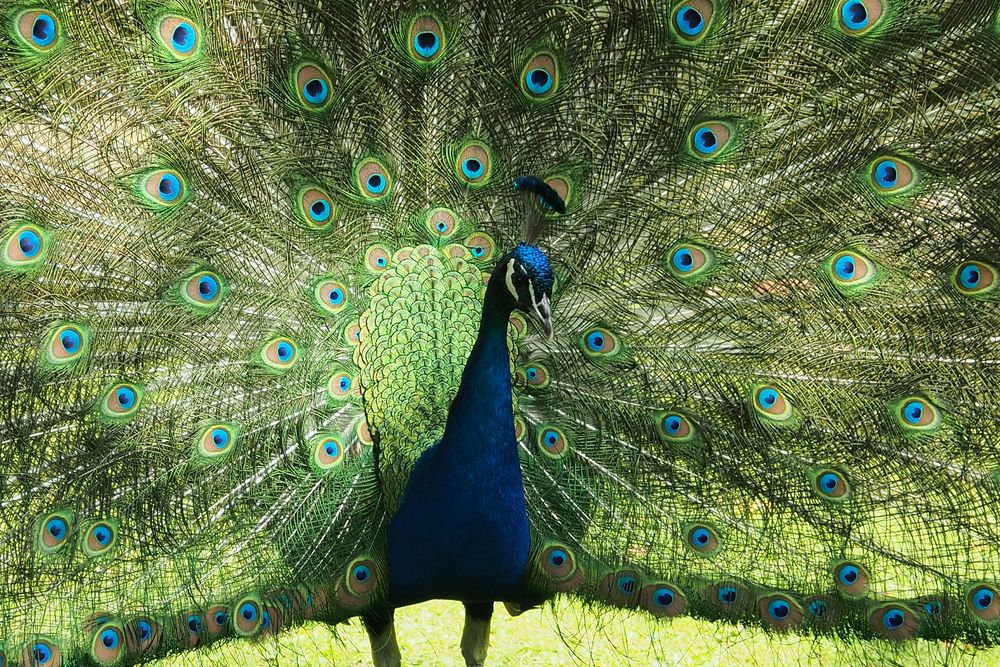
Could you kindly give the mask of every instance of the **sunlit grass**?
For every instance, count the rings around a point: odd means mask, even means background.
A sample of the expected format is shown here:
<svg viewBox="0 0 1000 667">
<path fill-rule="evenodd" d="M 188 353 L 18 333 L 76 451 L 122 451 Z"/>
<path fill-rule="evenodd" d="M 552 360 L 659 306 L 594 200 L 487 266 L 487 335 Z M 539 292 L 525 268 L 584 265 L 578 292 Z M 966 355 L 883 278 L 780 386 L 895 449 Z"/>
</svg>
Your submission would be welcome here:
<svg viewBox="0 0 1000 667">
<path fill-rule="evenodd" d="M 650 624 L 643 616 L 613 615 L 598 616 L 574 604 L 563 604 L 558 625 L 550 610 L 533 610 L 513 619 L 497 604 L 488 663 L 489 667 L 588 664 L 606 667 L 632 665 L 718 666 L 733 665 L 758 665 L 762 666 L 813 665 L 831 667 L 865 664 L 924 665 L 1000 665 L 1000 648 L 974 653 L 967 647 L 916 640 L 898 647 L 884 642 L 849 642 L 806 636 L 769 634 L 755 628 L 678 618 L 668 622 Z M 179 667 L 183 665 L 245 665 L 255 667 L 262 665 L 336 667 L 371 665 L 367 636 L 358 621 L 337 627 L 336 636 L 324 626 L 313 624 L 282 635 L 280 641 L 250 645 L 240 642 L 159 662 L 159 667 Z M 464 666 L 459 646 L 464 611 L 459 603 L 437 601 L 397 611 L 397 633 L 405 666 Z"/>
</svg>

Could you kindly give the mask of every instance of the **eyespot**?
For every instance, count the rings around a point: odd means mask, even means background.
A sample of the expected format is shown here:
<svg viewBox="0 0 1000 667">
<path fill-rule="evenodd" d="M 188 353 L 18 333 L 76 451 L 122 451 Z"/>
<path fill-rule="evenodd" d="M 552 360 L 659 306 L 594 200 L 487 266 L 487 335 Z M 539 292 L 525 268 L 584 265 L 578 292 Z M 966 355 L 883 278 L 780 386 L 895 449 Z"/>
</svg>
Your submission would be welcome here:
<svg viewBox="0 0 1000 667">
<path fill-rule="evenodd" d="M 458 224 L 457 217 L 455 213 L 449 209 L 443 208 L 435 208 L 430 211 L 427 216 L 426 223 L 427 228 L 433 238 L 446 239 L 453 235 L 457 228 Z"/>
<path fill-rule="evenodd" d="M 607 329 L 602 327 L 593 327 L 583 332 L 579 340 L 583 352 L 589 357 L 595 359 L 610 359 L 620 354 L 621 346 L 616 335 L 611 332 Z"/>
<path fill-rule="evenodd" d="M 226 293 L 226 285 L 219 275 L 211 271 L 199 271 L 181 283 L 179 290 L 180 296 L 184 304 L 191 307 L 195 312 L 205 314 L 213 311 L 218 307 Z"/>
<path fill-rule="evenodd" d="M 204 459 L 217 461 L 226 458 L 232 451 L 237 439 L 237 430 L 232 424 L 216 423 L 208 426 L 201 431 L 197 437 L 195 446 L 196 454 Z"/>
<path fill-rule="evenodd" d="M 533 100 L 539 100 L 547 98 L 554 94 L 558 87 L 558 67 L 554 56 L 550 53 L 539 53 L 532 57 L 522 71 L 520 83 L 523 94 Z"/>
<path fill-rule="evenodd" d="M 832 285 L 842 294 L 846 296 L 854 296 L 863 292 L 873 285 L 878 273 L 876 265 L 864 256 L 852 250 L 843 250 L 832 255 L 824 264 L 825 272 Z"/>
<path fill-rule="evenodd" d="M 341 463 L 344 457 L 345 451 L 342 441 L 338 438 L 332 435 L 320 435 L 312 439 L 310 445 L 312 449 L 312 463 L 315 470 L 320 473 L 324 473 L 332 469 Z"/>
<path fill-rule="evenodd" d="M 546 579 L 547 586 L 552 590 L 566 592 L 576 589 L 582 583 L 583 577 L 577 565 L 574 553 L 568 546 L 555 542 L 547 542 L 539 554 L 538 561 L 542 574 Z"/>
<path fill-rule="evenodd" d="M 355 433 L 359 442 L 366 446 L 371 447 L 374 442 L 366 420 L 361 418 L 357 423 L 355 429 Z"/>
<path fill-rule="evenodd" d="M 3 263 L 14 269 L 31 267 L 41 262 L 44 258 L 48 249 L 48 238 L 44 231 L 35 225 L 26 224 L 15 228 L 3 244 L 3 253 L 2 257 Z"/>
<path fill-rule="evenodd" d="M 846 500 L 849 496 L 851 490 L 848 481 L 842 473 L 832 468 L 821 468 L 810 472 L 814 490 L 823 498 L 829 500 Z"/>
<path fill-rule="evenodd" d="M 657 413 L 656 420 L 660 437 L 667 442 L 686 442 L 690 441 L 694 438 L 695 432 L 689 419 L 684 415 L 678 412 L 669 411 Z"/>
<path fill-rule="evenodd" d="M 489 261 L 493 256 L 495 245 L 493 238 L 484 233 L 480 232 L 467 237 L 464 242 L 465 246 L 469 251 L 473 260 L 480 261 Z"/>
<path fill-rule="evenodd" d="M 959 265 L 953 275 L 954 283 L 960 292 L 967 295 L 983 295 L 995 289 L 997 282 L 997 270 L 992 266 L 984 262 L 974 261 L 968 261 Z"/>
<path fill-rule="evenodd" d="M 139 617 L 129 622 L 125 628 L 125 638 L 128 651 L 134 654 L 143 654 L 152 651 L 159 646 L 162 635 L 162 628 L 159 623 L 149 618 Z"/>
<path fill-rule="evenodd" d="M 911 610 L 901 605 L 890 604 L 875 608 L 870 614 L 869 619 L 871 627 L 885 638 L 896 641 L 900 641 L 912 638 L 916 633 L 919 627 L 919 622 Z"/>
<path fill-rule="evenodd" d="M 789 630 L 799 625 L 803 617 L 802 609 L 797 602 L 786 596 L 779 594 L 773 594 L 761 598 L 758 603 L 758 614 L 763 622 L 772 629 L 782 631 Z"/>
<path fill-rule="evenodd" d="M 833 569 L 834 584 L 838 590 L 850 597 L 861 597 L 867 592 L 870 578 L 866 569 L 857 563 L 844 561 L 836 564 Z"/>
<path fill-rule="evenodd" d="M 489 180 L 492 158 L 490 150 L 486 145 L 479 142 L 470 142 L 465 144 L 459 149 L 455 162 L 455 172 L 460 182 L 470 186 L 481 186 L 486 184 Z"/>
<path fill-rule="evenodd" d="M 60 646 L 55 642 L 46 638 L 38 638 L 26 646 L 22 654 L 21 664 L 25 666 L 38 667 L 60 667 L 62 664 L 62 654 Z"/>
<path fill-rule="evenodd" d="M 375 273 L 381 273 L 389 267 L 391 254 L 385 246 L 379 245 L 374 245 L 369 247 L 365 254 L 365 265 L 368 270 Z"/>
<path fill-rule="evenodd" d="M 107 623 L 98 629 L 95 635 L 91 652 L 92 657 L 100 665 L 114 665 L 124 656 L 125 643 L 124 638 L 124 631 L 121 625 L 117 623 Z"/>
<path fill-rule="evenodd" d="M 714 264 L 714 257 L 710 250 L 702 246 L 690 243 L 684 243 L 674 246 L 667 254 L 667 268 L 671 274 L 683 282 L 694 282 L 700 277 L 706 275 L 708 271 Z"/>
<path fill-rule="evenodd" d="M 201 636 L 205 629 L 205 623 L 203 618 L 199 613 L 191 612 L 181 616 L 176 619 L 176 636 L 181 645 L 187 648 L 193 648 L 197 646 L 201 643 Z"/>
<path fill-rule="evenodd" d="M 72 527 L 72 514 L 65 511 L 59 511 L 44 516 L 36 523 L 37 536 L 36 545 L 39 550 L 46 554 L 51 554 L 60 551 L 68 542 Z"/>
<path fill-rule="evenodd" d="M 55 327 L 50 334 L 46 346 L 46 357 L 49 363 L 55 366 L 65 366 L 79 360 L 89 347 L 89 334 L 83 326 L 68 324 Z"/>
<path fill-rule="evenodd" d="M 714 15 L 714 6 L 710 0 L 689 0 L 675 6 L 670 25 L 672 32 L 682 43 L 695 43 L 706 37 Z"/>
<path fill-rule="evenodd" d="M 351 592 L 356 595 L 363 595 L 369 593 L 373 588 L 376 580 L 374 563 L 369 560 L 358 560 L 351 564 L 348 569 L 347 582 L 348 587 Z"/>
<path fill-rule="evenodd" d="M 566 454 L 568 447 L 568 442 L 564 433 L 558 428 L 554 426 L 543 426 L 538 429 L 538 446 L 540 451 L 545 455 L 552 458 L 561 458 Z"/>
<path fill-rule="evenodd" d="M 246 637 L 254 635 L 260 631 L 263 619 L 263 608 L 261 602 L 256 596 L 252 596 L 241 599 L 232 607 L 233 628 L 236 634 L 242 637 Z"/>
<path fill-rule="evenodd" d="M 729 618 L 740 617 L 750 612 L 754 605 L 754 595 L 745 585 L 732 581 L 724 581 L 709 586 L 705 591 L 705 601 L 717 612 Z"/>
<path fill-rule="evenodd" d="M 817 595 L 808 597 L 804 601 L 805 612 L 809 619 L 812 627 L 818 630 L 827 630 L 836 627 L 841 619 L 841 605 L 839 601 L 831 596 Z"/>
<path fill-rule="evenodd" d="M 932 433 L 940 427 L 942 420 L 940 412 L 936 408 L 923 398 L 914 395 L 896 403 L 894 411 L 898 422 L 907 432 Z"/>
<path fill-rule="evenodd" d="M 967 598 L 967 605 L 970 611 L 979 619 L 983 621 L 990 622 L 996 621 L 1000 616 L 1000 597 L 998 597 L 997 589 L 990 585 L 986 584 L 979 584 L 971 588 Z"/>
<path fill-rule="evenodd" d="M 114 547 L 117 540 L 117 528 L 113 522 L 104 520 L 100 520 L 91 524 L 83 534 L 81 546 L 85 554 L 90 557 L 96 557 L 101 556 L 107 553 Z"/>
<path fill-rule="evenodd" d="M 755 385 L 752 390 L 752 406 L 757 414 L 772 422 L 787 422 L 792 416 L 792 407 L 780 389 L 770 385 Z"/>
<path fill-rule="evenodd" d="M 419 63 L 431 63 L 437 60 L 442 55 L 445 45 L 444 33 L 438 20 L 428 14 L 417 18 L 412 22 L 409 33 L 409 51 L 412 57 Z"/>
<path fill-rule="evenodd" d="M 696 157 L 704 159 L 718 157 L 729 144 L 733 131 L 729 125 L 719 122 L 706 122 L 695 126 L 689 134 L 690 153 Z"/>
<path fill-rule="evenodd" d="M 686 597 L 678 588 L 665 582 L 652 582 L 642 588 L 639 599 L 641 607 L 656 617 L 664 618 L 678 616 L 686 610 Z"/>
<path fill-rule="evenodd" d="M 260 358 L 264 365 L 269 368 L 278 371 L 285 371 L 291 368 L 297 360 L 298 354 L 298 346 L 291 340 L 284 337 L 280 337 L 271 340 L 263 347 L 260 354 Z"/>
<path fill-rule="evenodd" d="M 916 180 L 916 170 L 912 165 L 898 157 L 881 157 L 871 163 L 869 170 L 870 181 L 876 192 L 888 194 L 900 194 L 912 188 Z"/>
<path fill-rule="evenodd" d="M 842 0 L 839 6 L 837 21 L 841 30 L 850 35 L 861 35 L 866 33 L 876 26 L 882 18 L 883 8 L 880 0 Z"/>
<path fill-rule="evenodd" d="M 208 635 L 213 638 L 221 637 L 229 633 L 229 615 L 226 607 L 219 605 L 210 606 L 204 613 L 205 628 Z"/>
<path fill-rule="evenodd" d="M 717 534 L 714 529 L 706 524 L 695 523 L 697 524 L 689 524 L 685 529 L 685 539 L 687 544 L 692 550 L 701 555 L 708 556 L 713 555 L 719 551 L 720 545 Z"/>
<path fill-rule="evenodd" d="M 335 219 L 338 212 L 334 203 L 326 191 L 316 187 L 309 186 L 300 190 L 297 195 L 297 208 L 300 218 L 308 229 L 328 229 Z"/>
<path fill-rule="evenodd" d="M 352 346 L 356 346 L 360 343 L 361 335 L 361 328 L 359 322 L 352 322 L 345 327 L 344 334 L 345 341 Z"/>
<path fill-rule="evenodd" d="M 520 339 L 528 332 L 528 325 L 526 319 L 519 313 L 515 311 L 511 315 L 509 319 L 510 328 L 514 339 Z"/>
<path fill-rule="evenodd" d="M 200 30 L 195 26 L 194 22 L 184 17 L 171 15 L 163 17 L 160 21 L 158 32 L 159 41 L 170 55 L 179 60 L 184 60 L 190 58 L 198 52 L 201 39 Z"/>
<path fill-rule="evenodd" d="M 519 416 L 515 414 L 514 421 L 514 428 L 515 440 L 521 442 L 526 430 L 525 421 Z"/>
<path fill-rule="evenodd" d="M 312 293 L 314 301 L 321 311 L 327 314 L 336 314 L 341 312 L 348 304 L 348 292 L 346 286 L 342 283 L 332 279 L 325 278 L 317 282 Z"/>
<path fill-rule="evenodd" d="M 533 363 L 525 366 L 518 372 L 518 379 L 520 383 L 539 389 L 543 389 L 548 387 L 550 382 L 550 377 L 547 368 L 541 364 L 537 363 Z"/>
<path fill-rule="evenodd" d="M 343 371 L 335 373 L 331 378 L 328 384 L 328 390 L 329 394 L 333 399 L 340 400 L 344 400 L 357 393 L 355 389 L 355 380 L 353 374 Z"/>
<path fill-rule="evenodd" d="M 173 207 L 183 202 L 186 198 L 188 189 L 186 181 L 178 172 L 167 169 L 160 169 L 148 173 L 141 178 L 141 184 L 140 193 L 145 203 L 154 208 L 161 209 Z"/>
<path fill-rule="evenodd" d="M 382 200 L 390 193 L 392 184 L 387 168 L 381 163 L 372 159 L 368 159 L 361 162 L 356 171 L 356 176 L 359 189 L 364 198 L 374 201 Z"/>
<path fill-rule="evenodd" d="M 31 10 L 21 13 L 16 20 L 17 32 L 22 41 L 28 46 L 37 51 L 50 51 L 59 44 L 60 31 L 59 22 L 55 15 L 45 10 Z"/>
<path fill-rule="evenodd" d="M 124 383 L 120 383 L 113 386 L 105 395 L 100 405 L 102 414 L 106 417 L 112 419 L 119 419 L 126 418 L 134 414 L 138 409 L 143 397 L 143 391 L 135 385 Z"/>
<path fill-rule="evenodd" d="M 294 86 L 298 100 L 307 110 L 320 111 L 326 108 L 332 99 L 332 83 L 326 72 L 317 65 L 312 63 L 305 63 L 297 67 L 293 76 Z"/>
<path fill-rule="evenodd" d="M 603 578 L 598 586 L 597 593 L 598 597 L 613 605 L 625 608 L 633 608 L 638 604 L 641 590 L 639 574 L 629 569 L 610 573 Z"/>
</svg>

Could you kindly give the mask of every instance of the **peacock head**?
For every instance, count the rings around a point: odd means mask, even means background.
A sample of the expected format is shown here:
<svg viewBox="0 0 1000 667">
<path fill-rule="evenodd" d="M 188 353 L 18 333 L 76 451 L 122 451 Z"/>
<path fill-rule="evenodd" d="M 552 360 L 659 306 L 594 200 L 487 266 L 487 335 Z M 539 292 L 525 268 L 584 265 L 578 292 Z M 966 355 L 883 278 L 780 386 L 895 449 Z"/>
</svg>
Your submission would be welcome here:
<svg viewBox="0 0 1000 667">
<path fill-rule="evenodd" d="M 554 281 L 554 275 L 547 256 L 536 246 L 521 242 L 515 249 L 503 257 L 498 264 L 496 272 L 503 274 L 507 289 L 512 297 L 515 307 L 535 319 L 543 329 L 547 337 L 551 339 L 553 332 L 551 304 L 551 297 Z"/>
</svg>

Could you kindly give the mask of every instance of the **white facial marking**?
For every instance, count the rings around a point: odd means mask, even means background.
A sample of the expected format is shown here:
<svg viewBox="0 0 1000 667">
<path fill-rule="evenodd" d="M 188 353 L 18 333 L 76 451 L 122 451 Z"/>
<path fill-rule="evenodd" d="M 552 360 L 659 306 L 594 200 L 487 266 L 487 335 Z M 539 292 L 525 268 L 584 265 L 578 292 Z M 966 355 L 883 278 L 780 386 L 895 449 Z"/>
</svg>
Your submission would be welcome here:
<svg viewBox="0 0 1000 667">
<path fill-rule="evenodd" d="M 509 259 L 505 277 L 506 286 L 516 302 L 518 301 L 518 296 L 517 291 L 513 283 L 512 278 L 514 273 L 515 261 L 514 259 Z"/>
</svg>

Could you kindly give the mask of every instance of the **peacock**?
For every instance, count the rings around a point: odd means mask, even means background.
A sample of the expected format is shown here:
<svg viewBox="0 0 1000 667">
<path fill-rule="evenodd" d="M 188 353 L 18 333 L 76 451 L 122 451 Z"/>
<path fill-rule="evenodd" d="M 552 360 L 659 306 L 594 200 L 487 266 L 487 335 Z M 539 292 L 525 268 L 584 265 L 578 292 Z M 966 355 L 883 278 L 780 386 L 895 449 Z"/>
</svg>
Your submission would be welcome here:
<svg viewBox="0 0 1000 667">
<path fill-rule="evenodd" d="M 437 598 L 464 603 L 461 656 L 469 666 L 485 664 L 495 602 L 516 615 L 566 599 L 579 600 L 585 613 L 622 613 L 668 634 L 673 616 L 863 644 L 874 655 L 920 639 L 974 648 L 1000 642 L 1000 2 L 978 0 L 390 1 L 280 0 L 10 0 L 0 13 L 0 666 L 137 665 L 225 642 L 248 651 L 294 626 L 362 619 L 378 666 L 400 665 L 393 610 Z"/>
</svg>

